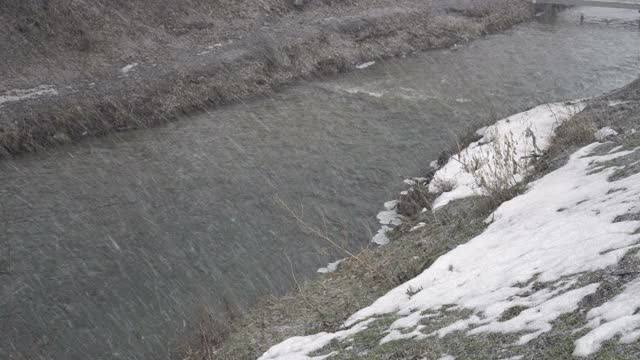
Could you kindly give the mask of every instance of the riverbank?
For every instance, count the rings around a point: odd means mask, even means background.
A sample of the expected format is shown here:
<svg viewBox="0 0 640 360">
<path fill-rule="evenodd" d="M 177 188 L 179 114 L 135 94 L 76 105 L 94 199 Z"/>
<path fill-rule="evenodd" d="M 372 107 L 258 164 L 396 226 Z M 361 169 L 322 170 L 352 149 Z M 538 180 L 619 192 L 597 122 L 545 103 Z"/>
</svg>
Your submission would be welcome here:
<svg viewBox="0 0 640 360">
<path fill-rule="evenodd" d="M 158 125 L 175 120 L 179 115 L 229 103 L 254 95 L 265 94 L 298 79 L 349 71 L 368 61 L 429 49 L 448 47 L 507 27 L 532 17 L 532 9 L 528 2 L 517 0 L 494 0 L 482 2 L 452 0 L 429 3 L 414 0 L 392 1 L 309 1 L 302 9 L 280 0 L 258 2 L 220 2 L 217 8 L 191 1 L 159 3 L 136 2 L 117 9 L 109 2 L 92 4 L 56 2 L 45 4 L 5 5 L 0 20 L 4 27 L 0 41 L 9 50 L 0 68 L 0 156 L 32 151 L 48 146 L 76 141 L 86 137 Z"/>
<path fill-rule="evenodd" d="M 640 354 L 638 308 L 639 241 L 638 165 L 640 138 L 640 83 L 640 79 L 623 88 L 587 101 L 541 106 L 481 130 L 482 140 L 458 147 L 453 156 L 439 170 L 413 185 L 397 206 L 428 210 L 403 212 L 402 223 L 389 234 L 390 244 L 376 250 L 367 249 L 342 261 L 337 270 L 300 286 L 285 297 L 268 299 L 228 326 L 203 324 L 197 342 L 188 352 L 188 359 L 283 358 L 388 359 L 399 358 L 496 359 L 529 359 L 570 357 L 632 359 Z"/>
</svg>

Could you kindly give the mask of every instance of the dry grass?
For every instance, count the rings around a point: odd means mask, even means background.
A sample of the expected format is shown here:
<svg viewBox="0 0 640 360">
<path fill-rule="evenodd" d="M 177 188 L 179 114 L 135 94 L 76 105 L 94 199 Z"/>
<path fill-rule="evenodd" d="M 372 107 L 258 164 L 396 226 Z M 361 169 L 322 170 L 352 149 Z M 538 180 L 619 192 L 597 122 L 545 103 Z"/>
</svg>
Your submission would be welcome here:
<svg viewBox="0 0 640 360">
<path fill-rule="evenodd" d="M 433 195 L 428 193 L 423 183 L 414 186 L 415 195 L 407 194 L 405 201 L 409 204 L 407 214 L 412 220 L 401 225 L 391 233 L 392 241 L 386 246 L 377 250 L 366 249 L 358 254 L 359 261 L 347 259 L 338 271 L 303 284 L 296 290 L 283 297 L 266 299 L 235 324 L 232 330 L 218 343 L 209 345 L 208 350 L 200 348 L 190 354 L 189 360 L 208 359 L 202 356 L 212 349 L 215 359 L 244 359 L 255 358 L 271 346 L 291 336 L 336 330 L 349 315 L 367 305 L 392 288 L 414 277 L 428 267 L 440 256 L 458 244 L 468 241 L 483 230 L 486 225 L 484 221 L 498 204 L 491 197 L 471 198 L 450 204 L 434 212 L 416 213 L 414 209 L 430 204 Z M 550 149 L 540 159 L 536 158 L 537 170 L 533 177 L 542 176 L 560 165 L 548 165 L 566 158 L 563 153 L 592 142 L 592 130 L 600 126 L 595 119 L 615 125 L 620 123 L 613 114 L 621 109 L 612 112 L 607 108 L 589 108 L 558 128 Z M 508 189 L 515 174 L 522 170 L 513 170 L 513 141 L 508 138 L 494 150 L 504 155 L 496 156 L 491 171 L 504 179 L 503 183 L 496 185 L 497 189 Z M 424 354 L 426 349 L 409 350 L 405 343 L 399 342 L 396 347 L 378 347 L 380 354 L 371 358 L 387 359 L 390 352 L 399 358 L 405 358 L 401 354 Z M 550 348 L 536 346 L 555 359 L 573 346 L 554 346 Z M 417 221 L 428 224 L 413 233 L 408 231 Z M 505 313 L 505 319 L 520 312 L 523 308 L 515 307 Z M 460 346 L 460 341 L 474 341 L 475 337 L 462 339 L 454 337 L 452 346 Z M 639 123 L 635 120 L 623 127 L 625 133 Z M 628 141 L 634 141 L 633 146 L 638 146 L 638 135 L 628 135 Z M 379 336 L 371 338 L 371 347 L 379 343 Z M 611 115 L 607 119 L 603 118 L 601 110 Z M 640 112 L 637 107 L 631 110 L 636 115 Z M 378 272 L 369 271 L 371 267 L 382 270 Z M 559 338 L 567 339 L 566 334 L 561 333 Z M 415 346 L 427 345 L 427 341 Z M 379 276 L 382 272 L 389 276 Z M 411 293 L 419 289 L 409 289 Z"/>
<path fill-rule="evenodd" d="M 16 51 L 28 49 L 55 52 L 67 50 L 105 52 L 116 46 L 130 47 L 134 43 L 139 46 L 145 44 L 137 41 L 166 42 L 170 37 L 193 31 L 206 33 L 219 32 L 237 18 L 242 18 L 254 20 L 267 14 L 283 15 L 292 9 L 287 1 L 279 0 L 252 1 L 248 0 L 216 0 L 212 1 L 198 0 L 141 0 L 133 1 L 111 0 L 23 0 L 19 1 L 3 1 L 0 5 L 0 22 L 1 26 L 0 41 Z M 234 22 L 240 26 L 248 26 L 247 22 Z"/>
<path fill-rule="evenodd" d="M 354 312 L 366 306 L 389 290 L 411 279 L 426 269 L 440 256 L 459 244 L 469 240 L 481 232 L 487 224 L 483 221 L 500 203 L 518 194 L 525 186 L 516 181 L 516 175 L 524 176 L 528 164 L 516 163 L 513 136 L 508 135 L 501 141 L 494 141 L 492 151 L 497 155 L 474 161 L 483 162 L 484 173 L 474 172 L 473 160 L 467 165 L 482 186 L 488 189 L 488 196 L 472 198 L 450 204 L 435 212 L 429 211 L 422 213 L 417 209 L 430 208 L 435 195 L 429 193 L 425 184 L 415 184 L 412 191 L 402 197 L 399 204 L 406 203 L 406 209 L 401 211 L 409 220 L 390 233 L 391 243 L 380 249 L 366 249 L 344 261 L 337 272 L 298 285 L 296 290 L 283 297 L 271 297 L 263 301 L 235 324 L 231 330 L 222 339 L 205 345 L 198 343 L 189 354 L 187 360 L 206 359 L 210 352 L 217 359 L 247 359 L 257 357 L 271 346 L 292 336 L 336 330 Z M 584 132 L 579 125 L 568 122 L 556 138 L 554 144 L 566 143 L 576 136 L 576 132 Z M 427 224 L 413 232 L 408 231 L 419 221 Z M 533 157 L 532 161 L 545 162 Z"/>
<path fill-rule="evenodd" d="M 271 346 L 291 336 L 336 330 L 352 313 L 369 304 L 392 288 L 414 277 L 428 267 L 440 256 L 456 245 L 468 241 L 487 225 L 483 222 L 489 211 L 482 200 L 470 199 L 438 211 L 437 217 L 430 212 L 418 215 L 415 220 L 425 222 L 426 226 L 417 231 L 409 233 L 410 224 L 404 224 L 390 234 L 393 240 L 403 236 L 401 241 L 393 241 L 388 245 L 379 249 L 364 249 L 353 257 L 346 259 L 337 271 L 298 285 L 296 289 L 281 297 L 269 297 L 263 300 L 243 317 L 232 324 L 232 329 L 228 333 L 220 332 L 222 339 L 213 339 L 201 335 L 207 331 L 200 330 L 185 358 L 189 360 L 230 359 L 249 359 L 256 358 Z M 210 339 L 207 343 L 201 342 L 203 338 Z"/>
<path fill-rule="evenodd" d="M 524 1 L 510 1 L 508 7 L 496 7 L 483 18 L 472 18 L 456 16 L 431 17 L 427 7 L 403 14 L 391 13 L 366 19 L 366 26 L 361 26 L 364 18 L 356 16 L 338 18 L 337 26 L 322 28 L 313 25 L 296 23 L 297 36 L 278 36 L 271 40 L 265 33 L 256 34 L 253 30 L 258 21 L 269 18 L 280 32 L 293 34 L 293 30 L 286 27 L 279 29 L 277 19 L 292 8 L 285 0 L 243 1 L 222 0 L 136 1 L 31 0 L 23 2 L 12 1 L 0 3 L 0 44 L 12 47 L 6 53 L 12 54 L 0 67 L 1 87 L 30 87 L 23 82 L 32 83 L 58 77 L 63 81 L 73 81 L 74 86 L 92 78 L 97 86 L 81 88 L 72 94 L 6 105 L 0 115 L 0 146 L 5 153 L 14 154 L 113 132 L 153 126 L 175 120 L 183 114 L 233 102 L 252 95 L 267 93 L 282 85 L 303 77 L 346 71 L 365 59 L 381 58 L 414 51 L 446 46 L 479 36 L 492 27 L 501 28 L 527 19 L 531 14 Z M 200 58 L 196 61 L 180 58 L 179 53 L 198 44 L 199 39 L 209 43 L 223 40 L 230 36 L 245 35 L 245 39 L 236 43 L 248 52 L 227 62 L 215 57 Z M 113 64 L 126 64 L 138 58 L 161 64 L 147 75 L 140 66 L 129 78 L 113 77 Z M 352 2 L 340 3 L 347 10 Z"/>
<path fill-rule="evenodd" d="M 530 162 L 535 160 L 535 158 L 527 159 L 519 159 L 516 150 L 517 143 L 512 133 L 504 135 L 503 139 L 494 139 L 491 145 L 491 149 L 484 153 L 464 160 L 464 166 L 467 172 L 473 176 L 477 186 L 485 190 L 487 198 L 496 206 L 516 196 L 522 192 L 524 180 L 528 175 L 528 170 Z"/>
<path fill-rule="evenodd" d="M 593 122 L 582 117 L 574 117 L 564 123 L 556 129 L 552 143 L 558 147 L 581 146 L 596 141 L 594 134 L 598 130 Z"/>
<path fill-rule="evenodd" d="M 417 183 L 411 187 L 410 191 L 403 195 L 402 194 L 398 200 L 397 208 L 396 210 L 398 214 L 410 219 L 414 219 L 421 214 L 422 209 L 431 209 L 431 205 L 435 199 L 437 195 L 433 193 L 429 192 L 428 185 L 425 183 Z"/>
</svg>

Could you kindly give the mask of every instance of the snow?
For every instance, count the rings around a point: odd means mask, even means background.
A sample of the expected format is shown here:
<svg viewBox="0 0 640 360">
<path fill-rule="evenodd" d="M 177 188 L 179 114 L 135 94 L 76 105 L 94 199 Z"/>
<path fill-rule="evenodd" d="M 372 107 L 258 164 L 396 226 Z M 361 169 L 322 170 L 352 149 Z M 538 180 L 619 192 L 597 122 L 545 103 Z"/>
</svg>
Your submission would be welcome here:
<svg viewBox="0 0 640 360">
<path fill-rule="evenodd" d="M 393 200 L 391 201 L 387 201 L 384 205 L 385 210 L 378 213 L 377 218 L 379 222 L 382 226 L 372 238 L 371 242 L 381 245 L 385 245 L 388 244 L 389 240 L 385 233 L 402 223 L 402 217 L 397 211 L 398 200 Z M 426 183 L 429 179 L 422 177 L 416 177 L 403 180 L 403 184 L 410 186 L 409 191 L 403 191 L 399 193 L 402 195 L 406 195 L 413 190 L 413 186 Z M 422 212 L 426 211 L 424 208 Z M 414 229 L 410 231 L 416 230 Z"/>
<path fill-rule="evenodd" d="M 479 128 L 475 132 L 475 134 L 479 136 L 485 136 L 485 134 L 488 128 L 488 126 L 487 126 Z"/>
<path fill-rule="evenodd" d="M 397 200 L 392 200 L 384 203 L 385 210 L 378 213 L 377 218 L 379 222 L 382 226 L 378 231 L 372 238 L 371 242 L 375 243 L 379 245 L 385 245 L 389 243 L 389 240 L 386 234 L 389 231 L 395 226 L 402 224 L 401 216 L 397 213 L 396 209 L 398 202 Z"/>
<path fill-rule="evenodd" d="M 606 140 L 608 137 L 618 135 L 618 132 L 613 129 L 609 127 L 603 127 L 594 133 L 594 135 L 597 140 L 602 141 Z"/>
<path fill-rule="evenodd" d="M 427 183 L 428 181 L 428 179 L 424 177 L 412 177 L 414 178 L 405 179 L 404 178 L 403 183 L 407 185 L 412 187 L 417 185 Z"/>
<path fill-rule="evenodd" d="M 586 314 L 589 321 L 587 327 L 593 329 L 576 341 L 575 356 L 587 356 L 599 350 L 603 342 L 607 341 L 618 335 L 624 335 L 619 341 L 623 343 L 629 343 L 640 339 L 640 314 L 634 314 L 640 306 L 640 278 L 636 278 L 626 286 L 623 292 L 604 304 L 591 310 Z"/>
<path fill-rule="evenodd" d="M 316 271 L 319 273 L 330 273 L 336 271 L 340 263 L 341 263 L 345 260 L 343 259 L 341 259 L 334 262 L 330 263 L 325 267 L 320 268 Z"/>
<path fill-rule="evenodd" d="M 365 69 L 375 64 L 377 62 L 373 61 L 369 61 L 371 62 L 367 62 L 357 65 L 356 66 L 357 69 Z"/>
<path fill-rule="evenodd" d="M 421 338 L 446 335 L 456 330 L 470 336 L 483 333 L 517 333 L 521 335 L 516 345 L 522 345 L 551 330 L 553 321 L 562 315 L 576 310 L 580 301 L 598 289 L 599 283 L 585 283 L 581 275 L 617 264 L 628 251 L 638 246 L 638 235 L 633 235 L 640 221 L 613 222 L 615 218 L 635 206 L 640 206 L 640 173 L 610 182 L 608 178 L 617 168 L 601 166 L 603 162 L 627 155 L 632 151 L 620 151 L 597 156 L 592 151 L 601 144 L 595 143 L 581 149 L 571 156 L 567 164 L 529 185 L 527 192 L 501 205 L 490 218 L 494 220 L 483 233 L 439 258 L 423 273 L 392 290 L 369 306 L 353 314 L 338 332 L 296 337 L 272 347 L 264 359 L 308 359 L 307 354 L 321 349 L 333 339 L 344 339 L 364 330 L 368 324 L 385 314 L 395 314 L 400 317 L 386 330 L 386 342 L 404 338 Z M 588 313 L 590 332 L 576 342 L 576 355 L 587 355 L 597 351 L 599 344 L 619 334 L 625 334 L 619 341 L 628 342 L 640 338 L 640 315 L 633 315 L 640 298 L 640 282 L 632 282 L 617 297 Z M 542 115 L 545 111 L 535 108 L 528 115 L 511 117 L 509 124 L 521 129 L 533 125 L 521 120 L 535 118 L 538 131 L 538 146 L 543 146 L 554 123 Z M 447 311 L 467 309 L 471 314 L 428 334 L 423 333 L 426 318 L 441 314 L 446 304 Z M 500 321 L 504 312 L 514 306 L 525 307 L 523 311 L 506 321 Z M 563 107 L 553 105 L 553 111 L 564 119 Z M 545 287 L 539 288 L 535 283 L 545 283 Z M 613 187 L 620 190 L 608 194 Z"/>
<path fill-rule="evenodd" d="M 57 90 L 51 85 L 41 85 L 35 88 L 27 89 L 16 89 L 10 90 L 1 95 L 0 96 L 0 106 L 5 103 L 20 101 L 28 99 L 35 98 L 48 95 L 53 96 L 58 95 Z"/>
<path fill-rule="evenodd" d="M 622 105 L 630 103 L 630 101 L 612 100 L 614 101 L 609 101 L 608 105 L 611 107 L 615 106 Z"/>
<path fill-rule="evenodd" d="M 363 88 L 358 87 L 355 87 L 351 88 L 346 88 L 340 89 L 350 94 L 364 94 L 373 97 L 378 98 L 382 97 L 385 93 L 378 91 L 370 91 Z"/>
<path fill-rule="evenodd" d="M 132 63 L 127 65 L 120 69 L 123 74 L 126 74 L 132 70 L 140 64 L 136 63 Z"/>
<path fill-rule="evenodd" d="M 573 155 L 567 165 L 534 183 L 528 192 L 502 205 L 494 214 L 494 221 L 484 233 L 440 258 L 421 275 L 393 290 L 370 306 L 356 313 L 346 322 L 348 326 L 371 316 L 395 312 L 406 316 L 409 310 L 436 310 L 446 304 L 456 304 L 459 308 L 472 309 L 476 315 L 482 313 L 485 317 L 471 316 L 454 325 L 456 330 L 463 330 L 472 325 L 477 326 L 469 333 L 529 331 L 518 342 L 524 343 L 551 329 L 551 322 L 562 314 L 575 310 L 579 301 L 596 290 L 598 284 L 591 284 L 575 289 L 567 290 L 574 284 L 567 280 L 583 272 L 601 269 L 616 263 L 637 240 L 632 234 L 638 222 L 613 222 L 614 218 L 628 210 L 630 198 L 640 203 L 640 174 L 616 182 L 616 187 L 627 187 L 622 191 L 606 195 L 612 184 L 606 180 L 612 169 L 590 175 L 586 175 L 597 163 L 626 154 L 622 152 L 597 157 L 581 158 L 593 149 L 593 144 Z M 531 280 L 537 273 L 538 281 L 556 284 L 555 290 L 544 289 L 525 295 L 532 290 L 532 284 L 522 287 L 514 286 Z M 498 322 L 500 315 L 506 310 L 517 305 L 529 308 L 508 321 Z M 411 297 L 406 294 L 409 287 L 424 289 Z M 445 328 L 437 335 L 448 333 Z M 562 208 L 568 209 L 561 212 L 556 211 Z"/>
<path fill-rule="evenodd" d="M 401 216 L 397 213 L 395 209 L 391 210 L 388 210 L 382 211 L 377 214 L 377 220 L 378 218 L 380 224 L 385 225 L 391 225 L 396 226 L 401 224 L 402 223 Z"/>
<path fill-rule="evenodd" d="M 402 224 L 401 215 L 397 214 L 396 208 L 398 204 L 398 200 L 392 200 L 384 203 L 385 210 L 378 213 L 377 218 L 380 224 L 384 225 L 388 225 L 395 226 Z"/>
<path fill-rule="evenodd" d="M 409 231 L 412 232 L 417 230 L 427 225 L 423 222 L 419 222 L 418 224 L 412 227 Z"/>
<path fill-rule="evenodd" d="M 392 210 L 396 208 L 398 204 L 398 200 L 392 200 L 384 203 L 383 205 L 386 210 Z"/>
<path fill-rule="evenodd" d="M 527 170 L 527 164 L 532 154 L 539 154 L 549 146 L 549 141 L 554 129 L 559 125 L 584 108 L 585 103 L 581 101 L 555 103 L 542 105 L 499 121 L 495 124 L 476 131 L 482 138 L 457 154 L 451 157 L 447 164 L 437 171 L 429 187 L 430 191 L 434 193 L 442 193 L 435 201 L 433 206 L 434 210 L 455 200 L 475 195 L 485 195 L 487 190 L 481 187 L 478 180 L 480 176 L 495 178 L 494 173 L 496 169 L 510 172 L 511 162 L 500 160 L 512 155 L 519 165 L 518 170 L 506 176 L 510 181 L 521 181 Z"/>
<path fill-rule="evenodd" d="M 324 332 L 313 335 L 305 336 L 292 337 L 273 347 L 261 356 L 258 360 L 267 360 L 271 359 L 288 360 L 320 360 L 330 355 L 312 357 L 307 355 L 324 347 L 334 340 L 343 340 L 357 333 L 366 329 L 369 323 L 374 319 L 362 322 L 349 329 L 338 331 L 334 333 L 328 333 Z"/>
<path fill-rule="evenodd" d="M 439 360 L 455 360 L 455 357 L 452 356 L 448 354 L 442 354 L 440 358 L 436 359 Z M 431 358 L 427 357 L 424 357 L 419 360 L 428 360 Z"/>
<path fill-rule="evenodd" d="M 443 354 L 438 360 L 455 360 L 455 357 L 451 355 L 447 354 Z"/>
<path fill-rule="evenodd" d="M 389 239 L 386 235 L 386 233 L 392 229 L 389 226 L 383 225 L 378 231 L 372 238 L 371 242 L 375 243 L 379 245 L 385 245 L 389 243 Z"/>
</svg>

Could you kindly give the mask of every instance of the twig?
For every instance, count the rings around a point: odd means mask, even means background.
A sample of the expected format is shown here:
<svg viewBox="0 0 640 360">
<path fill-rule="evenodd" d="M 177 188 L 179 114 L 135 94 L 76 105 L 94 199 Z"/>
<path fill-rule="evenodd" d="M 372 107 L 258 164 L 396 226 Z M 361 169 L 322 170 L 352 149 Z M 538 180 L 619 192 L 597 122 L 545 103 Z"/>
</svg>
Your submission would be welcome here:
<svg viewBox="0 0 640 360">
<path fill-rule="evenodd" d="M 323 313 L 313 304 L 312 303 L 303 292 L 302 288 L 297 280 L 292 262 L 288 255 L 286 253 L 284 254 L 287 259 L 289 263 L 292 276 L 292 277 L 300 295 L 305 302 L 306 302 L 308 306 L 319 314 L 321 318 L 325 317 L 324 313 Z"/>
<path fill-rule="evenodd" d="M 326 235 L 314 227 L 307 223 L 286 204 L 280 197 L 276 195 L 277 201 L 298 223 L 313 234 L 319 237 L 328 242 L 335 247 L 345 253 L 349 256 L 364 264 L 357 256 L 348 250 L 338 244 Z"/>
<path fill-rule="evenodd" d="M 310 232 L 314 235 L 326 241 L 336 248 L 345 253 L 349 257 L 354 259 L 371 271 L 380 276 L 387 277 L 386 274 L 380 273 L 376 268 L 365 262 L 356 255 L 337 243 L 324 233 L 306 222 L 297 214 L 276 194 L 276 202 L 280 204 L 302 227 Z"/>
</svg>

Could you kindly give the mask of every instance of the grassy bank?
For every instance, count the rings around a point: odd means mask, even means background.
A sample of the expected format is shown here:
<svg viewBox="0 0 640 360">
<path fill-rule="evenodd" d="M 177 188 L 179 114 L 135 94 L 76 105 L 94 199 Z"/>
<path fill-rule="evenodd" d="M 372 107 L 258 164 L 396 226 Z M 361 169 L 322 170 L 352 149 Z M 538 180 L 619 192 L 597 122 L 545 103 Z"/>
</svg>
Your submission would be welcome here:
<svg viewBox="0 0 640 360">
<path fill-rule="evenodd" d="M 24 2 L 12 2 L 0 4 L 0 42 L 6 50 L 6 60 L 0 66 L 0 94 L 13 96 L 15 89 L 32 89 L 42 85 L 50 86 L 47 96 L 37 96 L 0 104 L 0 154 L 9 155 L 118 131 L 149 127 L 175 120 L 183 114 L 229 103 L 254 95 L 267 93 L 298 79 L 349 71 L 361 62 L 423 50 L 446 47 L 506 28 L 531 17 L 532 9 L 528 3 L 520 0 L 460 1 L 443 1 L 432 4 L 414 0 L 392 1 L 311 1 L 300 11 L 285 0 L 231 1 L 90 2 L 65 0 L 31 0 Z"/>
<path fill-rule="evenodd" d="M 249 359 L 258 357 L 272 346 L 290 337 L 337 331 L 353 313 L 367 306 L 390 290 L 423 272 L 439 257 L 483 232 L 488 225 L 486 219 L 500 203 L 525 191 L 525 186 L 505 186 L 503 193 L 491 193 L 455 201 L 434 211 L 416 211 L 422 208 L 430 209 L 435 196 L 427 191 L 427 185 L 416 185 L 410 194 L 401 198 L 398 207 L 405 221 L 390 234 L 391 242 L 380 249 L 367 249 L 345 260 L 337 271 L 304 283 L 286 296 L 265 299 L 244 316 L 223 325 L 203 322 L 199 333 L 187 351 L 186 359 Z M 616 267 L 581 275 L 577 283 L 599 283 L 598 291 L 583 300 L 579 309 L 561 316 L 553 322 L 553 329 L 523 347 L 509 347 L 518 339 L 519 334 L 485 334 L 469 336 L 459 332 L 443 337 L 430 337 L 424 340 L 402 340 L 379 344 L 384 332 L 398 316 L 388 315 L 357 335 L 348 344 L 333 342 L 323 349 L 322 355 L 338 349 L 340 353 L 329 358 L 405 359 L 438 358 L 440 354 L 455 354 L 457 359 L 497 359 L 496 351 L 500 350 L 500 358 L 522 355 L 524 359 L 564 359 L 572 357 L 574 341 L 586 331 L 572 331 L 586 324 L 585 313 L 616 295 L 640 270 L 640 259 L 633 249 L 623 257 Z M 575 151 L 597 140 L 594 134 L 603 127 L 614 129 L 618 134 L 607 138 L 608 142 L 600 146 L 596 153 L 605 154 L 612 149 L 634 149 L 640 146 L 640 100 L 640 79 L 624 88 L 590 101 L 584 110 L 557 127 L 547 150 L 530 162 L 534 170 L 523 183 L 538 179 L 563 166 Z M 610 340 L 601 350 L 588 358 L 601 359 L 634 359 L 640 352 L 638 342 L 622 345 Z M 636 152 L 620 160 L 604 166 L 619 166 L 610 181 L 640 172 Z M 434 330 L 469 314 L 452 311 L 445 317 L 426 325 Z M 515 307 L 504 313 L 500 321 L 507 321 L 526 309 Z M 628 216 L 614 221 L 630 221 L 638 217 L 632 211 Z M 551 284 L 537 283 L 535 289 L 543 289 Z M 457 144 L 450 153 L 456 153 L 464 144 Z M 474 139 L 466 136 L 468 143 Z"/>
</svg>

